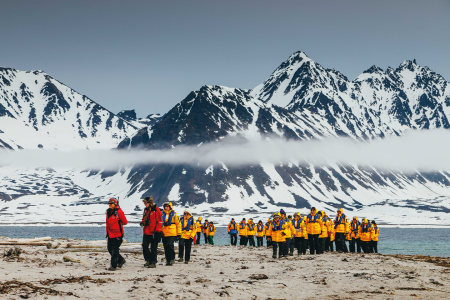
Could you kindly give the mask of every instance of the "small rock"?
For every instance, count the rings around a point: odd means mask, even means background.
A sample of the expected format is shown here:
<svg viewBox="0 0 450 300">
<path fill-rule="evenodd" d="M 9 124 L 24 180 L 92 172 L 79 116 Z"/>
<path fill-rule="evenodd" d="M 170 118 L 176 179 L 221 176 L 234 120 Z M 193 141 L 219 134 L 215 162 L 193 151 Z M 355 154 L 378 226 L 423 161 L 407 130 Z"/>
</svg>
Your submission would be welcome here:
<svg viewBox="0 0 450 300">
<path fill-rule="evenodd" d="M 211 265 L 209 264 L 205 266 L 207 267 L 205 268 L 211 268 Z"/>
<path fill-rule="evenodd" d="M 136 281 L 132 282 L 135 284 L 138 284 L 138 282 Z"/>
<path fill-rule="evenodd" d="M 193 252 L 197 252 L 198 251 L 194 249 Z"/>
</svg>

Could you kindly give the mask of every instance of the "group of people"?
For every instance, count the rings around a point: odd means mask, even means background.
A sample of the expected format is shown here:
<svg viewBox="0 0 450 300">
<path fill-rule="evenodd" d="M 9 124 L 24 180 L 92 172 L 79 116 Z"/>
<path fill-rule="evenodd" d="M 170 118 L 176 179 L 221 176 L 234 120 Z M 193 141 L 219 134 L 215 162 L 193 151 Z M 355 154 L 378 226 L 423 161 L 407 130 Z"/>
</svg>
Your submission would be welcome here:
<svg viewBox="0 0 450 300">
<path fill-rule="evenodd" d="M 238 225 L 233 218 L 227 228 L 230 238 L 231 245 L 237 245 L 237 235 L 239 235 L 241 245 L 255 246 L 254 238 L 256 235 L 257 241 L 257 246 L 263 246 L 264 236 L 267 241 L 267 247 L 273 247 L 273 258 L 279 258 L 293 255 L 296 248 L 298 255 L 305 254 L 308 247 L 310 254 L 321 254 L 329 251 L 333 251 L 333 243 L 336 247 L 336 251 L 344 252 L 348 252 L 346 241 L 349 241 L 349 246 L 350 252 L 356 252 L 360 253 L 361 249 L 366 253 L 378 253 L 377 247 L 379 235 L 379 229 L 375 221 L 370 222 L 365 217 L 361 223 L 356 216 L 350 223 L 347 217 L 343 213 L 343 209 L 339 209 L 334 220 L 327 216 L 326 211 L 317 211 L 314 206 L 308 215 L 302 217 L 300 213 L 295 213 L 293 217 L 290 214 L 288 217 L 283 209 L 276 213 L 263 225 L 261 220 L 255 225 L 252 218 L 246 223 L 245 217 Z"/>
<path fill-rule="evenodd" d="M 239 236 L 241 246 L 253 246 L 262 247 L 265 237 L 268 247 L 273 247 L 273 258 L 279 258 L 294 254 L 296 248 L 298 255 L 305 254 L 308 247 L 310 254 L 319 254 L 329 251 L 333 251 L 333 241 L 336 247 L 336 251 L 348 252 L 346 242 L 349 241 L 350 252 L 361 252 L 368 253 L 373 252 L 378 253 L 377 247 L 379 232 L 376 222 L 365 219 L 361 222 L 355 217 L 349 222 L 342 209 L 338 210 L 335 220 L 331 220 L 324 211 L 317 211 L 314 206 L 308 215 L 302 217 L 300 213 L 295 213 L 293 217 L 287 215 L 283 209 L 273 215 L 264 225 L 260 219 L 256 225 L 250 217 L 247 223 L 245 217 L 238 225 L 233 217 L 227 228 L 232 246 L 237 246 L 237 237 Z M 157 206 L 152 197 L 146 197 L 143 201 L 145 206 L 140 224 L 143 229 L 143 237 L 142 244 L 145 267 L 156 268 L 158 243 L 162 240 L 164 248 L 166 265 L 170 266 L 174 264 L 176 256 L 174 246 L 175 241 L 179 244 L 178 261 L 188 264 L 190 259 L 192 244 L 200 244 L 201 234 L 203 233 L 205 244 L 214 245 L 214 237 L 217 230 L 213 222 L 207 219 L 202 223 L 202 216 L 195 220 L 190 210 L 186 208 L 180 218 L 174 210 L 171 203 L 164 203 L 162 209 Z M 117 199 L 111 198 L 108 202 L 109 207 L 106 213 L 107 248 L 111 256 L 110 272 L 120 268 L 127 262 L 120 254 L 120 249 L 124 236 L 123 226 L 128 223 L 124 213 L 120 207 Z"/>
</svg>

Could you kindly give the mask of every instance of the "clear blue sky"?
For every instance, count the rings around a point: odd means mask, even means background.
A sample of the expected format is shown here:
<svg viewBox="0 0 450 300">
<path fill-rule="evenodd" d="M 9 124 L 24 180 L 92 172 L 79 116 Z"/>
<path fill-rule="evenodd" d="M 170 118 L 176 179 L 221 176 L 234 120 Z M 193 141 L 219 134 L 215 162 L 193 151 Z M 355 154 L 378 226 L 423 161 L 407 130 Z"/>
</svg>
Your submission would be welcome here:
<svg viewBox="0 0 450 300">
<path fill-rule="evenodd" d="M 185 1 L 41 1 L 1 0 L 0 5 L 0 65 L 21 70 L 42 69 L 57 79 L 116 113 L 124 109 L 135 109 L 140 117 L 153 113 L 165 113 L 188 94 L 204 85 L 216 84 L 250 89 L 267 79 L 274 69 L 292 53 L 301 50 L 326 68 L 335 68 L 351 79 L 374 64 L 384 69 L 389 66 L 396 67 L 405 59 L 417 59 L 418 64 L 426 65 L 450 81 L 450 1 L 412 1 L 267 1 L 263 0 Z"/>
</svg>

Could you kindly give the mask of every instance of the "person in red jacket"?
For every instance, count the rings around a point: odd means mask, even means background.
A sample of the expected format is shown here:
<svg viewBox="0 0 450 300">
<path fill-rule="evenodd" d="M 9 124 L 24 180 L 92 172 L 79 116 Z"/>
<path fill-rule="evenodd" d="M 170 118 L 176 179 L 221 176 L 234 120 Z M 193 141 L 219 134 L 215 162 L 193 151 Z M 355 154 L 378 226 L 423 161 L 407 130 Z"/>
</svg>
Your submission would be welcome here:
<svg viewBox="0 0 450 300">
<path fill-rule="evenodd" d="M 116 270 L 117 267 L 121 268 L 125 263 L 125 259 L 119 254 L 120 246 L 122 243 L 124 235 L 123 225 L 127 225 L 127 220 L 123 212 L 120 207 L 117 199 L 111 198 L 108 202 L 109 207 L 106 213 L 106 219 L 107 245 L 107 249 L 111 256 L 111 265 L 108 270 L 112 271 Z"/>
<path fill-rule="evenodd" d="M 142 243 L 144 259 L 146 261 L 144 266 L 151 268 L 156 268 L 157 258 L 157 250 L 158 244 L 161 239 L 162 215 L 161 211 L 154 202 L 152 196 L 144 198 L 143 200 L 145 207 L 142 220 L 139 226 L 143 227 L 143 239 Z M 151 245 L 151 250 L 149 250 L 149 245 Z"/>
</svg>

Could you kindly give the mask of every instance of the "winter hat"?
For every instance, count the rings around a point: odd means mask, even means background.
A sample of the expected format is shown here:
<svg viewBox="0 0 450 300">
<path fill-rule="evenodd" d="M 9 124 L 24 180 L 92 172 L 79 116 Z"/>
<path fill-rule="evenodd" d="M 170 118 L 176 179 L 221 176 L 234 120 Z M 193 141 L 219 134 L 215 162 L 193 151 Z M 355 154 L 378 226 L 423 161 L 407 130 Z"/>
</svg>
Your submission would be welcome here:
<svg viewBox="0 0 450 300">
<path fill-rule="evenodd" d="M 232 218 L 231 221 L 234 221 L 234 218 Z"/>
<path fill-rule="evenodd" d="M 376 222 L 375 221 L 371 221 L 371 224 L 376 224 Z"/>
<path fill-rule="evenodd" d="M 316 209 L 317 208 L 313 207 L 311 209 L 312 212 L 313 210 L 316 211 Z"/>
<path fill-rule="evenodd" d="M 185 208 L 184 213 L 186 213 L 186 212 L 190 214 L 191 214 L 191 212 L 189 208 Z"/>
<path fill-rule="evenodd" d="M 110 198 L 108 204 L 114 204 L 116 207 L 118 204 L 118 200 L 114 198 Z"/>
<path fill-rule="evenodd" d="M 281 214 L 286 214 L 283 208 L 282 210 L 281 208 L 280 213 Z"/>
<path fill-rule="evenodd" d="M 149 197 L 145 197 L 142 201 L 145 203 L 153 204 L 154 203 L 153 201 L 153 197 L 151 196 L 147 196 Z"/>
</svg>

